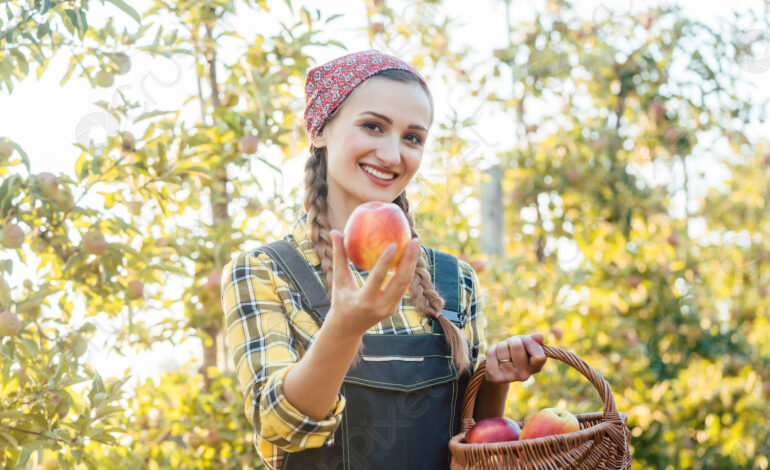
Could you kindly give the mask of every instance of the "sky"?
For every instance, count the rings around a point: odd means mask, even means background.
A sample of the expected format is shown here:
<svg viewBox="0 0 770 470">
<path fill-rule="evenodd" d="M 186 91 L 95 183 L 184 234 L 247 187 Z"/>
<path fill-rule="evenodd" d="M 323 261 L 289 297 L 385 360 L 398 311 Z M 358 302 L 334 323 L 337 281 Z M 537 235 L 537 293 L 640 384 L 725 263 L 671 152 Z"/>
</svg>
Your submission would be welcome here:
<svg viewBox="0 0 770 470">
<path fill-rule="evenodd" d="M 195 102 L 186 105 L 182 103 L 196 88 L 191 62 L 172 61 L 162 58 L 153 59 L 132 54 L 132 69 L 127 75 L 117 76 L 113 87 L 92 89 L 84 78 L 72 78 L 63 86 L 58 84 L 65 72 L 69 57 L 59 52 L 39 81 L 33 71 L 8 97 L 6 90 L 0 93 L 0 136 L 10 137 L 22 146 L 30 157 L 32 173 L 44 171 L 74 175 L 74 164 L 81 151 L 72 142 L 103 142 L 106 136 L 123 130 L 93 103 L 102 100 L 117 104 L 120 92 L 142 103 L 142 109 L 136 110 L 135 115 L 154 109 L 182 109 L 182 121 L 193 122 L 199 118 L 199 108 Z M 105 353 L 104 347 L 109 341 L 109 325 L 103 321 L 97 336 L 89 347 L 87 361 L 104 376 L 122 376 L 126 369 L 137 379 L 154 378 L 165 371 L 176 368 L 201 354 L 197 339 L 175 346 L 165 345 L 148 352 L 132 354 L 125 357 Z M 505 9 L 501 1 L 482 0 L 475 2 L 448 0 L 441 6 L 464 23 L 450 43 L 470 43 L 476 51 L 487 51 L 500 47 L 506 42 Z M 324 17 L 340 12 L 346 15 L 328 25 L 326 33 L 345 44 L 349 51 L 366 49 L 370 46 L 362 29 L 366 16 L 363 1 L 327 0 L 324 4 Z M 732 9 L 759 8 L 761 1 L 706 1 L 680 3 L 687 15 L 707 22 L 729 17 Z M 477 126 L 467 131 L 499 148 L 509 148 L 513 145 L 510 123 L 493 114 L 481 114 Z M 581 0 L 576 2 L 578 9 L 587 18 L 610 11 L 614 14 L 633 12 L 650 3 L 630 0 Z M 256 29 L 267 35 L 278 30 L 277 22 L 265 23 L 255 12 L 239 11 L 238 15 L 227 18 L 235 29 L 245 35 Z M 90 2 L 89 23 L 97 26 L 109 15 L 114 15 L 118 29 L 136 27 L 133 21 L 110 4 Z M 294 158 L 284 165 L 286 180 L 276 189 L 287 193 L 291 188 L 299 186 L 304 158 Z M 449 113 L 448 104 L 462 108 L 462 103 L 453 102 L 452 91 L 435 82 L 430 86 L 436 100 L 436 117 Z M 763 93 L 769 97 L 770 60 L 755 64 L 746 64 L 746 72 L 759 84 L 764 84 Z M 511 14 L 518 17 L 532 17 L 532 2 L 512 1 Z M 315 62 L 319 64 L 344 54 L 337 49 L 316 49 Z M 223 60 L 232 61 L 243 52 L 236 47 L 221 47 Z M 290 21 L 290 12 L 282 1 L 269 2 L 274 11 Z M 19 266 L 15 278 L 34 277 L 34 270 Z M 388 1 L 396 11 L 409 10 L 409 1 Z M 143 0 L 130 2 L 139 11 L 143 11 L 151 2 Z M 101 201 L 97 196 L 84 202 L 97 208 Z M 265 154 L 275 163 L 280 164 L 281 154 Z M 28 252 L 29 266 L 37 266 L 36 256 Z M 765 57 L 770 58 L 770 37 L 767 37 Z M 295 8 L 313 3 L 294 1 Z M 183 315 L 179 310 L 170 312 L 176 316 Z M 118 327 L 123 318 L 110 325 Z"/>
</svg>

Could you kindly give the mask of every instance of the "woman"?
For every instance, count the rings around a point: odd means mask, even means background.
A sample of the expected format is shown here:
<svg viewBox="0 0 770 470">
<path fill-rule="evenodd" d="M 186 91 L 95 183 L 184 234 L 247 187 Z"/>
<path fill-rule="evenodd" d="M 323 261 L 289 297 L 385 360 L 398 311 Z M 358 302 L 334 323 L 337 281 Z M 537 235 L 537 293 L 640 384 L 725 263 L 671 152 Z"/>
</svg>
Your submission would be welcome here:
<svg viewBox="0 0 770 470">
<path fill-rule="evenodd" d="M 418 171 L 433 117 L 433 100 L 423 77 L 407 63 L 373 49 L 349 54 L 310 70 L 306 80 L 305 124 L 311 138 L 310 156 L 306 164 L 304 212 L 282 241 L 300 262 L 293 266 L 268 247 L 236 256 L 223 270 L 222 298 L 230 349 L 246 399 L 246 414 L 255 429 L 254 443 L 268 468 L 371 469 L 449 469 L 448 440 L 459 431 L 459 417 L 464 391 L 480 353 L 486 354 L 487 368 L 475 408 L 475 420 L 503 415 L 510 381 L 522 381 L 541 370 L 546 360 L 540 334 L 512 337 L 483 351 L 484 337 L 479 325 L 479 281 L 471 266 L 450 255 L 421 246 L 404 190 Z M 353 209 L 366 201 L 394 202 L 407 214 L 413 237 L 391 275 L 387 272 L 396 250 L 386 249 L 371 272 L 357 269 L 346 257 L 341 234 Z M 317 309 L 307 297 L 315 286 L 331 299 L 324 309 Z M 305 277 L 292 272 L 307 270 Z"/>
</svg>

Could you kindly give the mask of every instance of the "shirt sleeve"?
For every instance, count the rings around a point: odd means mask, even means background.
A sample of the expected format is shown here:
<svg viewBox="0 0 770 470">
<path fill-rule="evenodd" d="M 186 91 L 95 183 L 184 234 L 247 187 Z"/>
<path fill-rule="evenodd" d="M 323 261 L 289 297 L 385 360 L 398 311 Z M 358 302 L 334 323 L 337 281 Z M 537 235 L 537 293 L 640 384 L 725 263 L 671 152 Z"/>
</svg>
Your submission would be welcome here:
<svg viewBox="0 0 770 470">
<path fill-rule="evenodd" d="M 265 441 L 287 452 L 293 452 L 308 448 L 332 445 L 334 433 L 340 422 L 345 403 L 344 397 L 339 392 L 334 407 L 323 420 L 319 421 L 303 414 L 287 401 L 283 393 L 283 380 L 287 373 L 301 357 L 296 340 L 292 337 L 290 320 L 286 313 L 278 288 L 289 290 L 285 283 L 273 270 L 273 264 L 267 255 L 260 254 L 256 257 L 248 253 L 241 253 L 223 268 L 221 300 L 229 342 L 228 346 L 244 396 L 246 417 L 255 429 L 255 442 L 260 453 L 270 452 L 270 445 L 265 445 Z M 262 459 L 271 457 L 265 454 Z"/>
<path fill-rule="evenodd" d="M 460 268 L 461 278 L 465 300 L 465 311 L 466 319 L 463 330 L 471 345 L 478 347 L 479 350 L 474 368 L 478 365 L 479 359 L 486 354 L 487 344 L 485 331 L 486 323 L 486 317 L 483 310 L 484 304 L 481 293 L 478 276 L 474 269 L 466 262 L 458 260 Z"/>
</svg>

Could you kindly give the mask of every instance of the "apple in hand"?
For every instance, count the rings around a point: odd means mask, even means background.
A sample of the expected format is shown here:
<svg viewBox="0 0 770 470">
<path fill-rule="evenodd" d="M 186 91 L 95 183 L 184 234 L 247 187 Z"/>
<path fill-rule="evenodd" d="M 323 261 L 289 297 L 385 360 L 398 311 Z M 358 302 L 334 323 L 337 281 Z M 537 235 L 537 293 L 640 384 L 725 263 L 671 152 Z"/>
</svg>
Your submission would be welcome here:
<svg viewBox="0 0 770 470">
<path fill-rule="evenodd" d="M 498 417 L 484 419 L 478 422 L 466 433 L 465 440 L 468 443 L 489 443 L 518 440 L 521 432 L 518 423 L 508 418 Z"/>
<path fill-rule="evenodd" d="M 344 230 L 344 247 L 348 257 L 359 270 L 371 270 L 383 252 L 391 243 L 395 243 L 397 247 L 396 255 L 389 269 L 396 265 L 400 259 L 411 237 L 411 231 L 408 220 L 402 209 L 395 204 L 376 201 L 372 201 L 361 204 L 355 208 L 347 220 Z"/>
<path fill-rule="evenodd" d="M 520 440 L 529 439 L 547 436 L 567 433 L 576 431 L 580 429 L 579 423 L 576 417 L 568 411 L 557 408 L 546 408 L 535 413 L 530 420 L 525 423 L 520 436 Z"/>
</svg>

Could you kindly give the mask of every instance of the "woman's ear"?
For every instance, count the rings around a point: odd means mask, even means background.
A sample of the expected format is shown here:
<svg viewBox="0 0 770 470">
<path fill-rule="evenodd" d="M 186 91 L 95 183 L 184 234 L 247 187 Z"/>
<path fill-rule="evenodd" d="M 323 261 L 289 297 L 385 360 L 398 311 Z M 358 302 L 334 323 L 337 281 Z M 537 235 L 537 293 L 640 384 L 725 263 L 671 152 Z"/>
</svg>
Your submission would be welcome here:
<svg viewBox="0 0 770 470">
<path fill-rule="evenodd" d="M 317 135 L 312 139 L 313 145 L 316 148 L 322 148 L 326 146 L 326 141 L 324 133 L 323 135 L 323 130 L 320 130 Z"/>
</svg>

